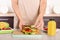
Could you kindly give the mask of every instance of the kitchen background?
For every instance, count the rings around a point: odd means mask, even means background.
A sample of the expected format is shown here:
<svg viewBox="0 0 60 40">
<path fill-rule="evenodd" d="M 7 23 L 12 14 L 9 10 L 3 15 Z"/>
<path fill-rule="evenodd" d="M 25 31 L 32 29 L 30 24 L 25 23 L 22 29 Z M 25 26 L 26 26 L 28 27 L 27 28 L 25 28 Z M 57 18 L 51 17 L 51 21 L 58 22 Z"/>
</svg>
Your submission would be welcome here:
<svg viewBox="0 0 60 40">
<path fill-rule="evenodd" d="M 60 21 L 60 0 L 47 0 L 47 4 L 45 13 L 44 18 L 45 25 L 47 26 L 47 22 L 50 21 L 48 20 L 52 18 L 56 20 L 57 24 L 57 27 L 60 28 L 60 24 L 59 26 L 60 22 L 59 19 Z M 5 17 L 9 17 L 7 16 L 13 17 L 14 15 L 14 26 L 13 24 L 14 28 L 16 28 L 18 20 L 15 14 L 14 13 L 11 2 L 11 0 L 0 0 L 0 16 L 3 17 L 4 16 Z M 13 20 L 12 19 L 12 21 L 13 21 Z"/>
</svg>

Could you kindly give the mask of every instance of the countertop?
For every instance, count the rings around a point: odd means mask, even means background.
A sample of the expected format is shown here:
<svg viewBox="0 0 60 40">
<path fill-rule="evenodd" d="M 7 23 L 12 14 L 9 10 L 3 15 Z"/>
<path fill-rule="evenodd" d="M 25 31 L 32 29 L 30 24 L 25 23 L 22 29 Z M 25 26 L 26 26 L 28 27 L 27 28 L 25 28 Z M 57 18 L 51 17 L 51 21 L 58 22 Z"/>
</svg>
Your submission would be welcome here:
<svg viewBox="0 0 60 40">
<path fill-rule="evenodd" d="M 28 39 L 23 38 L 25 39 L 21 38 L 14 38 L 13 39 L 12 34 L 0 34 L 0 40 L 60 40 L 60 28 L 59 31 L 58 30 L 55 36 L 48 36 L 47 34 L 43 33 L 43 36 L 39 39 L 29 39 L 27 38 Z"/>
</svg>

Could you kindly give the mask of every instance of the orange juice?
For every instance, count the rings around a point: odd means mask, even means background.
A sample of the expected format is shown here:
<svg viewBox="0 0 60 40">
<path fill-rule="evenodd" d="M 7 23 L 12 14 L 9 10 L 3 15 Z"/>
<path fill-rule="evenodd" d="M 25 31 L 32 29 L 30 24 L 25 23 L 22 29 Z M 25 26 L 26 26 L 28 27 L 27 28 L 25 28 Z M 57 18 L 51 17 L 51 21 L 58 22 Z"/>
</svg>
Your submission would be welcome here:
<svg viewBox="0 0 60 40">
<path fill-rule="evenodd" d="M 51 36 L 57 35 L 56 34 L 56 23 L 54 19 L 50 19 L 50 21 L 48 23 L 48 35 Z"/>
</svg>

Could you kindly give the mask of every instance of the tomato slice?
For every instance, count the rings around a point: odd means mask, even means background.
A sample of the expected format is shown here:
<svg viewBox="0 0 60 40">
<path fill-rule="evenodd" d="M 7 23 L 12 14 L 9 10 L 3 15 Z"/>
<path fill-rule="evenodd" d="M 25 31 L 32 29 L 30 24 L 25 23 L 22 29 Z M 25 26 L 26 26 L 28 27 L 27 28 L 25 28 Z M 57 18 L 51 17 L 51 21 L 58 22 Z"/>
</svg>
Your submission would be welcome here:
<svg viewBox="0 0 60 40">
<path fill-rule="evenodd" d="M 25 31 L 27 32 L 31 32 L 33 31 L 29 28 L 26 28 Z"/>
<path fill-rule="evenodd" d="M 47 26 L 46 28 L 45 26 L 44 30 L 48 30 Z"/>
</svg>

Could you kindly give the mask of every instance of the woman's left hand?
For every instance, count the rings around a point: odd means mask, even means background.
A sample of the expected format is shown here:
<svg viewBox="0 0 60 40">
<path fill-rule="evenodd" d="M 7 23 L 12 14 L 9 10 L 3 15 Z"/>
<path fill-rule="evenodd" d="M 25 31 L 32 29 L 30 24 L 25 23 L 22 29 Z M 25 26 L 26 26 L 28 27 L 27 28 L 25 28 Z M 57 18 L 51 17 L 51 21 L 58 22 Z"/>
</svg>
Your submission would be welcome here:
<svg viewBox="0 0 60 40">
<path fill-rule="evenodd" d="M 34 25 L 36 29 L 37 28 L 43 30 L 44 23 L 43 18 L 40 18 L 38 17 Z"/>
</svg>

